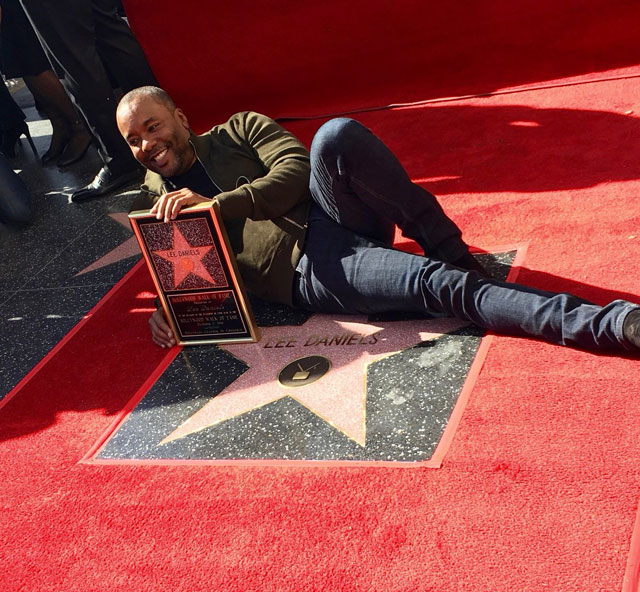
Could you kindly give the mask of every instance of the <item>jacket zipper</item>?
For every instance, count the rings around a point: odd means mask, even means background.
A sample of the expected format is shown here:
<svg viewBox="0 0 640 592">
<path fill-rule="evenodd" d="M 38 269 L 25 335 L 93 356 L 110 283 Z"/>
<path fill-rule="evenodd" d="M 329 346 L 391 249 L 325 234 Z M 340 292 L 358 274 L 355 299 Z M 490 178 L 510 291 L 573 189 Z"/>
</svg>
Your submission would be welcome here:
<svg viewBox="0 0 640 592">
<path fill-rule="evenodd" d="M 204 170 L 208 177 L 219 193 L 223 193 L 223 191 L 220 187 L 211 176 L 206 168 L 203 164 L 201 160 L 191 139 L 189 139 L 189 143 L 192 147 L 196 158 Z"/>
<path fill-rule="evenodd" d="M 189 143 L 192 147 L 196 158 L 204 170 L 210 180 L 217 190 L 221 193 L 223 193 L 223 191 L 211 176 L 206 168 L 202 162 L 193 143 L 191 139 L 189 139 Z M 306 224 L 300 224 L 292 219 L 286 216 L 282 216 L 282 220 L 283 219 L 302 230 L 306 230 L 307 226 Z M 247 179 L 248 183 L 251 182 Z"/>
</svg>

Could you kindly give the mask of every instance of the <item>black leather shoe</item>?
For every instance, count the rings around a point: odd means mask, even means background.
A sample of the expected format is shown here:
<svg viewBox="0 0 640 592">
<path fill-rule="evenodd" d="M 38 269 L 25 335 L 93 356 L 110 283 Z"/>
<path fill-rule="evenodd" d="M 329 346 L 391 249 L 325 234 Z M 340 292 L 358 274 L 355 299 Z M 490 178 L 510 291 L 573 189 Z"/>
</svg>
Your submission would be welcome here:
<svg viewBox="0 0 640 592">
<path fill-rule="evenodd" d="M 624 338 L 627 343 L 636 349 L 640 349 L 640 307 L 639 309 L 635 309 L 628 313 L 624 320 L 622 329 Z"/>
<path fill-rule="evenodd" d="M 76 190 L 71 195 L 71 201 L 78 203 L 101 197 L 113 192 L 118 189 L 142 180 L 144 173 L 140 167 L 115 176 L 105 164 L 100 170 L 91 183 L 84 187 Z"/>
</svg>

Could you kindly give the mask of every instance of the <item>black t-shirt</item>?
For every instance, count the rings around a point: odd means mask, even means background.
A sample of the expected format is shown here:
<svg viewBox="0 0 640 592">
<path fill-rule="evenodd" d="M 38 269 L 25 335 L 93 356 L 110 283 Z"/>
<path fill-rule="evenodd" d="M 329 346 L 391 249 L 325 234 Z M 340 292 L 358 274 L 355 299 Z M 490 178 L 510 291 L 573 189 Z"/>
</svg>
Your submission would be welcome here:
<svg viewBox="0 0 640 592">
<path fill-rule="evenodd" d="M 174 191 L 182 188 L 188 188 L 202 196 L 211 198 L 220 193 L 220 191 L 210 178 L 200 161 L 196 160 L 191 168 L 185 174 L 164 178 L 167 183 Z"/>
</svg>

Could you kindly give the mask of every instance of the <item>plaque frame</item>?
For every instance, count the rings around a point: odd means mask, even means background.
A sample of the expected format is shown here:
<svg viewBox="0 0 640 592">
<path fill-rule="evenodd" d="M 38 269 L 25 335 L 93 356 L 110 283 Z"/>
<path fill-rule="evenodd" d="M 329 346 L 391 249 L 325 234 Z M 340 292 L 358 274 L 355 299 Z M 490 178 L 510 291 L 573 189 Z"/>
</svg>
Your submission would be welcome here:
<svg viewBox="0 0 640 592">
<path fill-rule="evenodd" d="M 156 289 L 167 320 L 173 332 L 178 345 L 203 345 L 223 343 L 246 343 L 259 341 L 260 333 L 254 318 L 230 243 L 220 213 L 217 200 L 183 208 L 174 220 L 164 223 L 148 210 L 140 210 L 129 213 L 129 219 Z M 204 223 L 209 231 L 211 239 L 210 243 L 190 245 L 191 249 L 197 251 L 199 247 L 210 247 L 215 265 L 211 266 L 223 283 L 215 285 L 205 278 L 198 276 L 205 285 L 179 288 L 191 275 L 190 270 L 176 287 L 175 283 L 176 263 L 163 264 L 173 266 L 172 279 L 173 286 L 167 286 L 167 273 L 161 270 L 162 262 L 168 255 L 180 259 L 180 251 L 176 255 L 175 239 L 176 227 L 184 239 L 180 227 L 187 228 L 195 222 L 201 236 Z M 164 235 L 164 243 L 169 232 L 173 237 L 173 249 L 152 248 L 158 241 L 154 234 Z M 203 315 L 208 315 L 205 325 L 198 326 L 198 318 L 202 324 Z M 193 264 L 193 259 L 188 256 L 182 259 L 189 265 Z M 217 308 L 218 311 L 207 310 L 207 306 Z M 218 331 L 212 325 L 212 318 L 214 326 L 217 321 Z M 195 332 L 190 326 L 196 326 Z"/>
</svg>

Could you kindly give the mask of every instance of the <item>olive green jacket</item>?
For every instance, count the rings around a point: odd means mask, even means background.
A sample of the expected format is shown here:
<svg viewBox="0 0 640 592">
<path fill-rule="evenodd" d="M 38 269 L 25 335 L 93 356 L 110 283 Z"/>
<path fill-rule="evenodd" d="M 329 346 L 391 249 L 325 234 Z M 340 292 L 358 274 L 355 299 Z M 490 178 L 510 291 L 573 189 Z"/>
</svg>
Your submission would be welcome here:
<svg viewBox="0 0 640 592">
<path fill-rule="evenodd" d="M 302 143 L 270 118 L 253 112 L 243 112 L 234 115 L 226 122 L 191 140 L 198 158 L 214 183 L 223 192 L 216 196 L 244 284 L 250 292 L 267 299 L 291 305 L 293 276 L 305 238 L 310 203 L 309 182 L 310 169 L 308 152 Z M 149 209 L 160 195 L 169 191 L 162 176 L 148 170 L 142 189 L 146 191 L 134 204 L 132 209 Z"/>
</svg>

